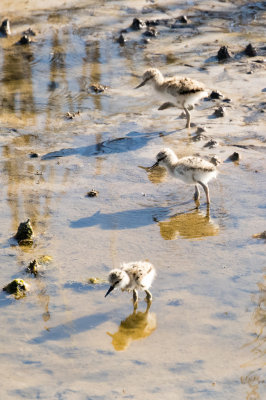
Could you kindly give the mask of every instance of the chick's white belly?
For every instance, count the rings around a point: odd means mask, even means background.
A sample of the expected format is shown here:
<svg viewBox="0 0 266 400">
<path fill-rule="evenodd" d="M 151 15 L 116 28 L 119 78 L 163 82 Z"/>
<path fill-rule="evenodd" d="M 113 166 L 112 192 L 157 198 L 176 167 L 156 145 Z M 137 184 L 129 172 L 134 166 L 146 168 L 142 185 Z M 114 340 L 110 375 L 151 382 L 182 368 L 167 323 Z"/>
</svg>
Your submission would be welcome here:
<svg viewBox="0 0 266 400">
<path fill-rule="evenodd" d="M 176 97 L 165 91 L 162 91 L 155 89 L 156 96 L 160 102 L 161 101 L 163 103 L 168 102 L 172 103 L 177 106 L 179 107 L 183 107 L 184 100 L 184 96 L 180 96 Z"/>
</svg>

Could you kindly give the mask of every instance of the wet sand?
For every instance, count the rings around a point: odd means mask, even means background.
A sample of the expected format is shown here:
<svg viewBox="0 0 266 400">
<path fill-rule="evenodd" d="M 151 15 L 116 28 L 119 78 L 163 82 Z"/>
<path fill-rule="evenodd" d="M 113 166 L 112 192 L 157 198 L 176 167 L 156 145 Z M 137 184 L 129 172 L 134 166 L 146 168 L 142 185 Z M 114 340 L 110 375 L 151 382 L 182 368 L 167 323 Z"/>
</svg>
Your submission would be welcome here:
<svg viewBox="0 0 266 400">
<path fill-rule="evenodd" d="M 1 227 L 1 288 L 15 278 L 22 278 L 31 285 L 31 290 L 23 299 L 17 300 L 4 292 L 0 293 L 1 352 L 0 357 L 0 399 L 146 399 L 240 399 L 258 400 L 265 398 L 265 240 L 251 237 L 265 230 L 265 43 L 265 10 L 263 2 L 195 1 L 188 2 L 104 1 L 99 2 L 53 1 L 15 2 L 3 0 L 1 4 L 1 21 L 7 16 L 11 21 L 11 36 L 0 39 L 0 53 Z M 221 90 L 224 99 L 201 101 L 191 113 L 194 126 L 188 131 L 178 109 L 157 110 L 161 104 L 147 87 L 134 91 L 145 69 L 158 67 L 166 76 L 185 75 L 203 82 L 211 90 Z M 154 163 L 156 153 L 164 147 L 171 147 L 180 156 L 199 154 L 203 157 L 217 156 L 221 161 L 218 178 L 209 184 L 212 204 L 208 213 L 203 194 L 200 209 L 194 209 L 193 188 L 171 178 L 161 168 L 150 173 L 146 168 Z M 120 263 L 147 258 L 158 270 L 152 289 L 153 302 L 148 312 L 142 295 L 138 310 L 134 314 L 130 293 L 114 292 L 105 299 L 108 283 L 88 284 L 90 277 L 106 278 L 109 270 Z M 144 43 L 143 31 L 126 31 L 124 46 L 116 42 L 121 30 L 129 27 L 134 17 L 144 20 L 159 20 L 157 36 Z M 33 247 L 18 246 L 13 238 L 19 223 L 31 219 L 35 234 Z M 40 274 L 35 278 L 24 271 L 30 261 L 43 255 L 52 256 L 52 262 L 40 264 Z M 29 46 L 13 46 L 30 26 L 36 33 Z M 232 56 L 227 62 L 218 62 L 216 55 L 222 45 L 227 45 Z M 250 42 L 258 51 L 257 57 L 248 57 L 242 52 Z M 224 118 L 214 118 L 213 113 L 220 105 L 226 109 Z M 197 127 L 206 127 L 202 141 L 195 140 Z M 239 162 L 225 161 L 234 151 L 240 154 Z M 93 83 L 107 86 L 103 92 L 95 93 Z M 204 147 L 212 137 L 219 143 L 214 148 Z M 100 194 L 92 199 L 85 195 L 93 188 Z M 188 24 L 180 23 L 178 17 L 188 16 Z M 35 159 L 30 156 L 32 152 L 40 154 Z"/>
</svg>

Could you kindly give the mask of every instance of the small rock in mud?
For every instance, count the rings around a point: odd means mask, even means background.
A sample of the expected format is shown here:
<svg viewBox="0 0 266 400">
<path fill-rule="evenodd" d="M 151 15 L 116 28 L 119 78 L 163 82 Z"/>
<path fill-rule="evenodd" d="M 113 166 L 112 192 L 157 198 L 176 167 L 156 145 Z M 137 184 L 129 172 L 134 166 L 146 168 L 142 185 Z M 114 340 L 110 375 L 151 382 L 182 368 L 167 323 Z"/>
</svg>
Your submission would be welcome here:
<svg viewBox="0 0 266 400">
<path fill-rule="evenodd" d="M 116 41 L 121 45 L 124 45 L 126 41 L 126 40 L 123 34 L 121 33 L 119 37 L 118 37 Z"/>
<path fill-rule="evenodd" d="M 65 118 L 69 120 L 71 120 L 75 118 L 76 116 L 80 116 L 80 111 L 75 112 L 77 113 L 72 113 L 68 112 L 65 114 Z"/>
<path fill-rule="evenodd" d="M 139 30 L 143 29 L 146 25 L 146 23 L 140 19 L 138 18 L 134 18 L 132 23 L 130 27 L 131 27 L 131 29 L 135 30 Z"/>
<path fill-rule="evenodd" d="M 3 291 L 5 291 L 9 294 L 10 294 L 14 295 L 16 299 L 18 299 L 22 297 L 24 297 L 26 292 L 29 291 L 30 285 L 23 280 L 18 278 L 16 279 L 15 279 L 4 287 L 3 286 Z"/>
<path fill-rule="evenodd" d="M 146 37 L 142 39 L 144 40 L 142 41 L 145 45 L 146 44 L 150 43 L 150 38 Z"/>
<path fill-rule="evenodd" d="M 186 24 L 188 23 L 188 19 L 187 16 L 183 15 L 185 16 L 181 16 L 179 19 L 180 22 Z"/>
<path fill-rule="evenodd" d="M 223 102 L 227 103 L 231 103 L 232 101 L 232 99 L 228 98 L 226 98 L 222 100 Z"/>
<path fill-rule="evenodd" d="M 213 156 L 210 158 L 210 162 L 216 166 L 217 166 L 222 163 L 221 162 L 221 161 L 217 156 Z"/>
<path fill-rule="evenodd" d="M 36 36 L 35 30 L 34 32 L 30 26 L 26 31 L 23 32 L 23 35 L 32 36 Z"/>
<path fill-rule="evenodd" d="M 10 35 L 11 33 L 10 27 L 10 23 L 8 19 L 4 19 L 6 20 L 3 20 L 1 25 L 0 28 L 0 37 L 6 37 Z"/>
<path fill-rule="evenodd" d="M 262 239 L 266 240 L 266 230 L 261 233 L 252 235 L 253 238 Z"/>
<path fill-rule="evenodd" d="M 196 131 L 196 134 L 200 134 L 204 132 L 208 132 L 207 131 L 206 127 L 198 127 Z"/>
<path fill-rule="evenodd" d="M 38 158 L 39 156 L 39 154 L 34 152 L 31 152 L 29 155 L 30 158 Z"/>
<path fill-rule="evenodd" d="M 192 137 L 192 141 L 195 142 L 199 141 L 204 140 L 208 137 L 202 133 L 207 131 L 205 127 L 198 127 L 196 131 L 194 136 Z"/>
<path fill-rule="evenodd" d="M 253 57 L 257 56 L 257 51 L 253 46 L 251 43 L 247 45 L 244 51 L 246 55 L 250 56 L 248 57 Z"/>
<path fill-rule="evenodd" d="M 107 86 L 99 84 L 100 83 L 95 83 L 97 84 L 92 84 L 90 87 L 91 90 L 96 93 L 100 93 L 104 92 L 107 88 Z"/>
<path fill-rule="evenodd" d="M 32 260 L 34 261 L 31 261 L 26 269 L 26 272 L 30 273 L 34 275 L 36 277 L 38 273 L 39 265 L 36 259 Z"/>
<path fill-rule="evenodd" d="M 18 45 L 27 45 L 31 43 L 32 42 L 31 38 L 27 35 L 26 34 L 22 36 L 19 41 L 14 44 Z"/>
<path fill-rule="evenodd" d="M 200 141 L 206 139 L 206 136 L 201 133 L 196 133 L 195 136 L 192 137 L 192 141 L 195 142 Z"/>
<path fill-rule="evenodd" d="M 217 57 L 219 61 L 221 61 L 231 58 L 231 55 L 230 55 L 227 47 L 226 46 L 222 46 L 219 50 L 217 54 Z"/>
<path fill-rule="evenodd" d="M 18 242 L 20 244 L 30 244 L 27 242 L 31 242 L 32 244 L 33 229 L 29 218 L 26 222 L 22 222 L 19 226 L 16 234 L 14 237 Z"/>
<path fill-rule="evenodd" d="M 217 90 L 213 90 L 210 95 L 209 97 L 212 99 L 220 99 L 224 97 L 222 93 L 221 92 Z"/>
<path fill-rule="evenodd" d="M 86 197 L 97 197 L 99 193 L 99 192 L 93 189 L 91 190 L 88 192 L 87 191 Z"/>
<path fill-rule="evenodd" d="M 225 108 L 221 106 L 222 107 L 220 107 L 216 109 L 215 110 L 213 115 L 218 118 L 220 117 L 224 117 L 225 113 Z"/>
<path fill-rule="evenodd" d="M 205 147 L 211 148 L 210 149 L 218 146 L 219 144 L 216 140 L 212 139 L 211 139 L 202 147 L 206 148 Z"/>
<path fill-rule="evenodd" d="M 230 155 L 227 159 L 227 161 L 234 161 L 232 162 L 238 161 L 240 160 L 240 156 L 238 152 L 234 152 L 234 153 Z"/>
<path fill-rule="evenodd" d="M 156 37 L 158 35 L 158 31 L 156 29 L 152 27 L 148 27 L 146 31 L 143 34 L 144 36 L 149 37 Z"/>
<path fill-rule="evenodd" d="M 161 23 L 160 22 L 157 18 L 157 20 L 146 20 L 145 22 L 146 26 L 157 26 Z"/>
</svg>

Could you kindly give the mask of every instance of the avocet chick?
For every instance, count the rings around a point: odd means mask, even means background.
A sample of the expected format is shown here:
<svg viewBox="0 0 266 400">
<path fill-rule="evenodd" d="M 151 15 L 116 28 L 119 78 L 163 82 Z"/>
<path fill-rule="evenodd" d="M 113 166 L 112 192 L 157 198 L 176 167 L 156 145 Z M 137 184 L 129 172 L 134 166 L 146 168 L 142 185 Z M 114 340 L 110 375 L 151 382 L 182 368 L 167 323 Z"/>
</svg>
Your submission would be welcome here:
<svg viewBox="0 0 266 400">
<path fill-rule="evenodd" d="M 137 307 L 138 297 L 138 290 L 142 290 L 146 292 L 146 298 L 147 302 L 152 302 L 152 295 L 149 290 L 155 277 L 156 273 L 154 266 L 150 263 L 146 261 L 138 261 L 136 262 L 124 263 L 118 268 L 111 270 L 108 277 L 108 280 L 110 284 L 110 287 L 105 295 L 105 297 L 112 291 L 116 288 L 119 288 L 123 291 L 133 291 L 133 299 L 134 307 Z"/>
<path fill-rule="evenodd" d="M 166 148 L 158 153 L 156 157 L 157 161 L 151 168 L 152 169 L 159 165 L 165 167 L 172 176 L 179 179 L 188 184 L 195 184 L 195 190 L 194 199 L 197 203 L 200 197 L 200 193 L 198 185 L 202 186 L 206 195 L 207 204 L 210 205 L 210 198 L 208 184 L 209 181 L 217 176 L 217 170 L 215 166 L 211 163 L 199 157 L 192 156 L 184 157 L 179 160 L 175 153 L 169 148 Z"/>
<path fill-rule="evenodd" d="M 189 109 L 193 108 L 194 104 L 198 102 L 202 98 L 208 95 L 204 85 L 196 80 L 191 79 L 187 77 L 180 77 L 164 78 L 163 74 L 158 69 L 152 68 L 146 71 L 143 76 L 143 81 L 135 89 L 142 87 L 147 83 L 151 83 L 158 96 L 163 98 L 168 101 L 159 107 L 159 111 L 169 107 L 174 101 L 174 106 L 184 109 L 187 119 L 186 128 L 190 128 L 191 115 L 190 114 Z"/>
</svg>

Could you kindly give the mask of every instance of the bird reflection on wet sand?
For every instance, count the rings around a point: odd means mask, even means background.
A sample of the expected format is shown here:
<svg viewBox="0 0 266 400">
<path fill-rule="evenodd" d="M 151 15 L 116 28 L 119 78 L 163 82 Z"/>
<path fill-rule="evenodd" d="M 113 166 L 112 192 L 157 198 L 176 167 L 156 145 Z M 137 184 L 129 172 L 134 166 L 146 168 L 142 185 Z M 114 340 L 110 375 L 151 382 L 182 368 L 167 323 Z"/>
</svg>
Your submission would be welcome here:
<svg viewBox="0 0 266 400">
<path fill-rule="evenodd" d="M 168 240 L 172 240 L 176 239 L 180 236 L 186 239 L 199 239 L 210 236 L 214 236 L 218 235 L 219 231 L 219 226 L 211 220 L 208 206 L 205 214 L 197 208 L 185 213 L 176 214 L 170 217 L 168 220 L 159 222 L 154 217 L 154 219 L 158 224 L 160 228 L 160 233 L 163 239 Z"/>
<path fill-rule="evenodd" d="M 122 320 L 119 327 L 117 332 L 113 334 L 106 332 L 112 338 L 112 342 L 113 346 L 116 351 L 123 351 L 127 349 L 132 341 L 143 339 L 151 335 L 156 328 L 157 327 L 156 314 L 149 312 L 150 305 L 148 303 L 145 312 L 137 311 L 137 309 L 134 309 L 133 313 L 129 315 L 126 319 Z"/>
</svg>

